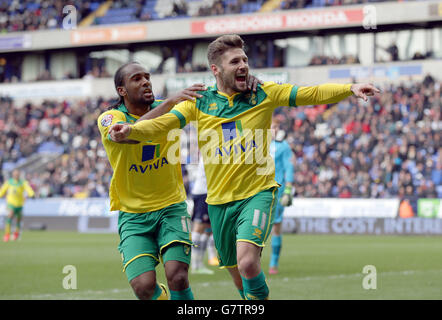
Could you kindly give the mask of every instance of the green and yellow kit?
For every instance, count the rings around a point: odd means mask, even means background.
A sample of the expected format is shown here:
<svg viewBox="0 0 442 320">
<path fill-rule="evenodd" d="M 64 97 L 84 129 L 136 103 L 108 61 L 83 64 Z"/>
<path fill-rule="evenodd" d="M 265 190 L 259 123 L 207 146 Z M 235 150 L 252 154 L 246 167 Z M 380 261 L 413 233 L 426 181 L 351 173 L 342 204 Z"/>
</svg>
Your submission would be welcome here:
<svg viewBox="0 0 442 320">
<path fill-rule="evenodd" d="M 3 197 L 7 192 L 6 198 L 7 206 L 14 211 L 14 214 L 21 214 L 23 206 L 25 202 L 25 191 L 29 197 L 33 197 L 35 193 L 29 184 L 27 180 L 20 179 L 18 180 L 11 178 L 4 182 L 4 183 L 0 189 L 0 198 Z"/>
<path fill-rule="evenodd" d="M 137 144 L 120 144 L 111 140 L 108 132 L 110 127 L 116 123 L 135 123 L 139 117 L 129 113 L 125 105 L 121 104 L 117 108 L 106 111 L 99 116 L 97 123 L 108 158 L 114 172 L 110 184 L 110 211 L 119 210 L 119 221 L 118 228 L 120 237 L 119 250 L 123 259 L 123 269 L 128 277 L 129 281 L 144 272 L 154 270 L 162 257 L 164 263 L 170 260 L 177 260 L 190 264 L 191 231 L 189 226 L 190 216 L 187 210 L 185 189 L 183 182 L 180 161 L 169 161 L 167 156 L 169 149 L 178 145 L 172 141 L 168 141 L 165 137 L 146 139 Z M 162 102 L 156 100 L 151 107 L 154 108 Z M 170 250 L 174 246 L 181 247 Z M 167 247 L 167 254 L 163 256 Z"/>
<path fill-rule="evenodd" d="M 220 258 L 221 265 L 227 267 L 236 265 L 236 241 L 247 241 L 263 247 L 273 223 L 273 218 L 275 191 L 279 186 L 275 179 L 274 162 L 269 151 L 271 139 L 270 127 L 274 110 L 278 107 L 335 103 L 352 95 L 351 84 L 325 84 L 317 86 L 305 87 L 288 84 L 278 84 L 270 81 L 258 86 L 256 93 L 248 92 L 235 93 L 231 96 L 219 91 L 216 85 L 199 93 L 204 96 L 193 101 L 185 101 L 177 105 L 168 113 L 155 119 L 142 121 L 132 126 L 129 139 L 142 141 L 166 136 L 172 130 L 183 127 L 192 122 L 198 130 L 198 144 L 203 157 L 208 190 L 207 200 L 214 237 Z M 228 238 L 221 230 L 234 230 Z"/>
</svg>

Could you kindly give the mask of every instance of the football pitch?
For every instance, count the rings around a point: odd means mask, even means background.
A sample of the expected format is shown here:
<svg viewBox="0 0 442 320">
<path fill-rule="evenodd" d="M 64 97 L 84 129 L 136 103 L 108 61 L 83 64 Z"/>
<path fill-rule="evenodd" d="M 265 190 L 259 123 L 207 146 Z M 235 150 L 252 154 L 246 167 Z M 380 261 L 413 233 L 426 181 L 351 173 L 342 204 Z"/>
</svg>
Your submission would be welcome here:
<svg viewBox="0 0 442 320">
<path fill-rule="evenodd" d="M 270 299 L 284 300 L 389 299 L 442 299 L 442 237 L 400 236 L 347 236 L 325 235 L 287 235 L 283 236 L 283 245 L 279 274 L 270 276 L 267 272 L 270 253 L 270 239 L 263 251 L 263 267 L 270 290 Z M 0 242 L 0 299 L 60 300 L 75 299 L 87 300 L 94 299 L 136 299 L 122 270 L 120 256 L 117 249 L 118 234 L 83 234 L 72 232 L 34 231 L 25 231 L 21 240 L 7 243 Z M 209 267 L 215 271 L 214 275 L 190 275 L 190 282 L 196 300 L 238 300 L 239 296 L 227 271 L 214 267 Z M 72 275 L 76 275 L 76 289 L 67 289 L 63 287 L 68 276 L 72 285 Z M 158 281 L 166 283 L 162 266 L 158 266 Z M 364 272 L 363 270 L 366 265 L 372 266 Z"/>
</svg>

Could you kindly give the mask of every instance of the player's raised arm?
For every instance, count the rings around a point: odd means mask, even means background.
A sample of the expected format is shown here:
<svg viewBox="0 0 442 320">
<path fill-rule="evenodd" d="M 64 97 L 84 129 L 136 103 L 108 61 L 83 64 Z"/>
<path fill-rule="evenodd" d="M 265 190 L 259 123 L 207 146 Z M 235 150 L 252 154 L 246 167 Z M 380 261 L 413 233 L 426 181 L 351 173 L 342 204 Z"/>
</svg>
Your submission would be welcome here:
<svg viewBox="0 0 442 320">
<path fill-rule="evenodd" d="M 336 103 L 350 96 L 354 95 L 367 101 L 368 97 L 380 92 L 380 90 L 370 84 L 323 84 L 315 86 L 299 87 L 297 92 L 295 104 L 299 106 L 302 105 L 325 104 Z"/>
<path fill-rule="evenodd" d="M 165 99 L 161 104 L 138 119 L 136 122 L 137 123 L 142 121 L 156 118 L 168 112 L 176 105 L 181 102 L 186 100 L 190 100 L 194 101 L 196 98 L 200 98 L 203 96 L 197 92 L 200 91 L 207 91 L 206 85 L 198 83 L 200 84 L 195 84 L 190 87 L 183 90 L 169 98 Z"/>
<path fill-rule="evenodd" d="M 185 118 L 181 112 L 185 114 L 189 114 L 188 110 L 193 108 L 196 98 L 200 98 L 203 96 L 198 92 L 208 90 L 204 84 L 195 84 L 190 87 L 183 90 L 169 98 L 165 99 L 162 104 L 138 119 L 134 125 L 130 125 L 126 123 L 117 123 L 110 127 L 109 132 L 110 139 L 116 142 L 120 142 L 131 141 L 136 142 L 160 137 L 167 134 L 170 130 L 182 128 L 187 123 Z M 181 108 L 169 112 L 171 108 L 178 104 L 182 104 Z M 185 104 L 186 100 L 189 104 Z"/>
<path fill-rule="evenodd" d="M 167 134 L 171 130 L 180 128 L 180 122 L 178 117 L 170 112 L 154 119 L 143 120 L 132 125 L 127 123 L 115 123 L 109 130 L 109 135 L 112 141 L 119 142 L 129 140 L 138 141 L 151 140 L 155 138 L 159 138 Z"/>
<path fill-rule="evenodd" d="M 154 119 L 143 120 L 132 125 L 125 123 L 115 123 L 109 130 L 110 139 L 116 142 L 128 140 L 140 141 L 151 140 L 155 138 L 159 138 L 167 135 L 172 130 L 177 129 L 181 129 L 191 120 L 193 120 L 193 111 L 195 108 L 195 101 L 187 100 L 178 104 L 168 113 Z"/>
</svg>

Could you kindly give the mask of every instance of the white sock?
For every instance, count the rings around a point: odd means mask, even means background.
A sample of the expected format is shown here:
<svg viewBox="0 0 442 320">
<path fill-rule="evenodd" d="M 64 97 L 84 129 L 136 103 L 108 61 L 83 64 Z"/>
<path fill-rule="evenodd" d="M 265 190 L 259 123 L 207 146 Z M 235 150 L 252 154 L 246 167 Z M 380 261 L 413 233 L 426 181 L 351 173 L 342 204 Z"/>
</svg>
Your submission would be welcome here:
<svg viewBox="0 0 442 320">
<path fill-rule="evenodd" d="M 200 240 L 201 246 L 201 252 L 200 250 L 201 258 L 201 266 L 204 266 L 204 264 L 203 262 L 207 248 L 208 244 L 208 235 L 205 233 L 204 232 L 201 236 Z"/>
<path fill-rule="evenodd" d="M 210 260 L 216 257 L 217 257 L 215 245 L 213 237 L 213 234 L 211 234 L 208 240 L 207 250 L 208 252 L 208 259 Z"/>
<path fill-rule="evenodd" d="M 198 269 L 201 267 L 203 258 L 201 255 L 201 238 L 202 234 L 194 231 L 192 233 L 192 242 L 196 245 L 192 248 L 191 261 L 191 268 L 194 270 Z"/>
</svg>

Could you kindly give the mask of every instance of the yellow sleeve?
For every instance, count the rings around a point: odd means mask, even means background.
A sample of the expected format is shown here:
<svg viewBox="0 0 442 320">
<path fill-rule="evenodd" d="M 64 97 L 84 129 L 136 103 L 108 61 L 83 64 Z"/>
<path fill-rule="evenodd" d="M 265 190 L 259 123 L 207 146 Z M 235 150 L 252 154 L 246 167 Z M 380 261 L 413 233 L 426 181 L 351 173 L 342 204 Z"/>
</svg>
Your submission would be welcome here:
<svg viewBox="0 0 442 320">
<path fill-rule="evenodd" d="M 295 106 L 295 101 L 297 94 L 298 87 L 294 85 L 290 84 L 278 84 L 274 82 L 264 82 L 262 88 L 267 95 L 272 101 L 274 107 L 285 106 Z"/>
<path fill-rule="evenodd" d="M 34 190 L 32 188 L 29 184 L 28 181 L 24 181 L 24 187 L 29 197 L 33 197 L 35 194 Z"/>
<path fill-rule="evenodd" d="M 157 139 L 168 134 L 172 129 L 181 129 L 189 122 L 195 119 L 195 101 L 184 101 L 175 106 L 170 112 L 154 119 L 146 120 L 141 121 L 132 125 L 132 130 L 127 139 L 140 141 Z"/>
<path fill-rule="evenodd" d="M 196 119 L 196 101 L 186 100 L 176 105 L 175 107 L 169 112 L 174 114 L 179 118 L 180 122 L 180 127 L 182 128 L 188 123 Z"/>
<path fill-rule="evenodd" d="M 9 185 L 7 181 L 5 181 L 0 190 L 0 198 L 4 196 L 7 190 Z"/>
<path fill-rule="evenodd" d="M 126 118 L 124 114 L 120 111 L 118 110 L 108 110 L 100 115 L 97 121 L 97 123 L 102 139 L 107 139 L 110 141 L 112 141 L 108 135 L 108 131 L 111 126 L 116 123 L 124 123 L 126 122 Z"/>
<path fill-rule="evenodd" d="M 298 106 L 304 105 L 327 104 L 336 103 L 354 94 L 351 90 L 352 84 L 329 84 L 324 84 L 315 86 L 303 87 L 298 87 L 295 103 Z"/>
</svg>

